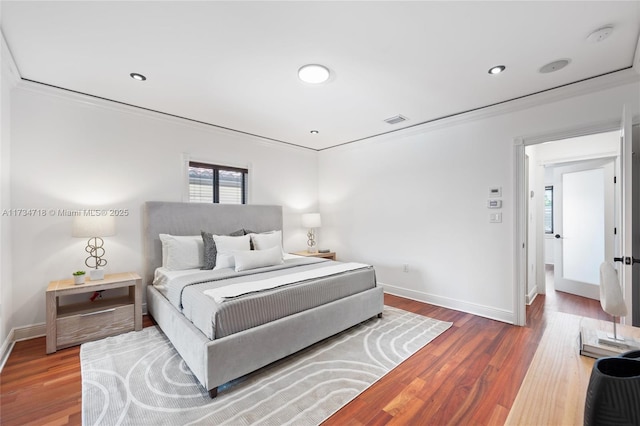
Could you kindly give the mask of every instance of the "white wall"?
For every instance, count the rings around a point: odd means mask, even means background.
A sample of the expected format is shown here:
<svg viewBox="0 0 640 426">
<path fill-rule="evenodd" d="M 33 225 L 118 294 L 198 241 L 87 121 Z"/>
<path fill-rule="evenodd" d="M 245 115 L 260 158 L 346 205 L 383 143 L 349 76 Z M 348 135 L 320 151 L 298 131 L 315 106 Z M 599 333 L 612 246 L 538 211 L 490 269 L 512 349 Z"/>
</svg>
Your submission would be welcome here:
<svg viewBox="0 0 640 426">
<path fill-rule="evenodd" d="M 634 115 L 638 115 L 640 86 L 635 82 L 565 98 L 558 97 L 540 105 L 466 121 L 462 119 L 425 126 L 323 151 L 319 157 L 320 198 L 325 244 L 336 250 L 341 258 L 369 262 L 376 266 L 378 280 L 386 285 L 388 291 L 425 301 L 510 322 L 514 321 L 515 238 L 514 213 L 514 138 L 542 135 L 567 129 L 587 127 L 604 121 L 619 120 L 624 102 L 631 107 Z M 490 186 L 501 186 L 503 191 L 502 224 L 489 224 L 486 203 Z M 403 273 L 403 264 L 409 264 L 409 273 Z"/>
<path fill-rule="evenodd" d="M 130 215 L 116 220 L 117 236 L 105 238 L 107 272 L 128 271 L 142 272 L 141 207 L 146 200 L 182 201 L 185 179 L 183 160 L 184 153 L 194 160 L 250 167 L 250 200 L 252 204 L 278 204 L 284 207 L 284 250 L 303 249 L 306 243 L 305 230 L 300 227 L 300 213 L 317 210 L 317 155 L 314 151 L 261 140 L 257 138 L 116 105 L 22 82 L 13 92 L 12 103 L 11 200 L 13 208 L 43 209 L 49 213 L 44 217 L 22 217 L 13 219 L 13 267 L 14 272 L 13 293 L 14 326 L 19 327 L 44 322 L 45 290 L 50 280 L 69 278 L 71 272 L 84 266 L 86 240 L 71 237 L 71 217 L 51 216 L 49 210 L 86 208 L 129 209 Z"/>
<path fill-rule="evenodd" d="M 13 326 L 12 311 L 13 299 L 12 284 L 11 217 L 1 213 L 11 208 L 9 177 L 10 173 L 11 131 L 11 112 L 10 114 L 12 88 L 17 80 L 17 72 L 3 37 L 0 32 L 0 137 L 0 365 L 2 365 L 3 357 L 10 343 L 10 333 Z"/>
</svg>

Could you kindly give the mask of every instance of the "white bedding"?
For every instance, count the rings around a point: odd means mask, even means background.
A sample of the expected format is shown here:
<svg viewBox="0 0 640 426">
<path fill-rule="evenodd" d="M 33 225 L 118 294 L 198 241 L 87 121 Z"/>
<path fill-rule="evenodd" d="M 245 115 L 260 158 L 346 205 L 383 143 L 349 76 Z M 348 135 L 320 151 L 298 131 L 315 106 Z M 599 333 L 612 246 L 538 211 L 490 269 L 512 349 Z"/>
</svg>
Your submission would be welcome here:
<svg viewBox="0 0 640 426">
<path fill-rule="evenodd" d="M 217 303 L 221 303 L 229 299 L 256 292 L 271 289 L 316 278 L 329 276 L 340 273 L 368 267 L 370 266 L 365 264 L 352 262 L 350 263 L 341 263 L 331 264 L 316 269 L 303 271 L 275 277 L 253 281 L 239 283 L 222 287 L 205 290 L 204 294 L 214 299 Z"/>
<path fill-rule="evenodd" d="M 178 278 L 188 276 L 194 276 L 202 275 L 203 277 L 211 275 L 209 270 L 203 270 L 199 268 L 195 269 L 173 270 L 163 267 L 155 269 L 153 283 L 154 287 L 162 293 L 167 298 L 167 286 L 173 281 Z M 301 259 L 305 257 L 292 254 L 286 253 L 283 256 L 283 260 L 296 259 Z M 230 267 L 228 268 L 220 268 L 228 270 L 229 273 L 235 269 Z"/>
</svg>

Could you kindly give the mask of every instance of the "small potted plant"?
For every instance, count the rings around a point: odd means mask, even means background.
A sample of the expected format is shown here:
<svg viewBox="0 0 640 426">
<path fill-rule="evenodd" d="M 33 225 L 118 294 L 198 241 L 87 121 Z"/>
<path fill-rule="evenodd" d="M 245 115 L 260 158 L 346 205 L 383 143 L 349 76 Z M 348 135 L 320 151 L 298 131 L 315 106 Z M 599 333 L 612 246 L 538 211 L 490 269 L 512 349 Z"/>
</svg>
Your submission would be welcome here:
<svg viewBox="0 0 640 426">
<path fill-rule="evenodd" d="M 73 272 L 74 282 L 75 285 L 84 284 L 85 282 L 85 276 L 86 272 L 83 270 L 78 270 L 80 271 Z"/>
</svg>

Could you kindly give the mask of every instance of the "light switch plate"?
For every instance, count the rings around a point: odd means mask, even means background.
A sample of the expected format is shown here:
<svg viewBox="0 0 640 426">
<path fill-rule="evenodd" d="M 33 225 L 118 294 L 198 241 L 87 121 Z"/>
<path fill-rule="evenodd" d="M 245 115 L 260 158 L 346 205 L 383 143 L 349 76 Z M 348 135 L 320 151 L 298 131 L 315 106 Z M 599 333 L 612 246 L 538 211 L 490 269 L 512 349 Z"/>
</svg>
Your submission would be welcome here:
<svg viewBox="0 0 640 426">
<path fill-rule="evenodd" d="M 490 223 L 501 223 L 502 221 L 502 213 L 490 213 L 489 215 L 489 219 Z"/>
</svg>

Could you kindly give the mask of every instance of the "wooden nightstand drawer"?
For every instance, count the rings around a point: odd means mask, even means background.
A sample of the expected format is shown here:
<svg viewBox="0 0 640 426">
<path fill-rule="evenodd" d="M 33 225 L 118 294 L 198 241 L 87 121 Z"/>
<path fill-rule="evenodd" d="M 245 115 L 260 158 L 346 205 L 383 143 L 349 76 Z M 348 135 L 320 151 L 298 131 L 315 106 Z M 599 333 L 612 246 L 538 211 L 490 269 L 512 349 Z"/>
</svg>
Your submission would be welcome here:
<svg viewBox="0 0 640 426">
<path fill-rule="evenodd" d="M 134 305 L 130 304 L 125 306 L 107 308 L 98 311 L 58 318 L 57 321 L 57 344 L 58 348 L 66 347 L 93 340 L 134 330 Z"/>
</svg>

